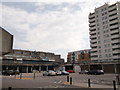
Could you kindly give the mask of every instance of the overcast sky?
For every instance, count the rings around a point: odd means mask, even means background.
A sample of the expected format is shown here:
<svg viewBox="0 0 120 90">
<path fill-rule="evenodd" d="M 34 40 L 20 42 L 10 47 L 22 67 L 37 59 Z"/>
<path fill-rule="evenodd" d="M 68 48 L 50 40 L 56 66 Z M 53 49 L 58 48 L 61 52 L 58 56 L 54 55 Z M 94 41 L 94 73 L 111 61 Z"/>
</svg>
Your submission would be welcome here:
<svg viewBox="0 0 120 90">
<path fill-rule="evenodd" d="M 117 3 L 115 2 L 119 0 L 25 0 L 26 2 L 23 0 L 17 1 L 19 0 L 3 0 L 1 5 L 0 3 L 0 12 L 2 16 L 0 19 L 0 23 L 3 28 L 4 28 L 9 32 L 14 35 L 14 44 L 13 48 L 15 49 L 34 50 L 39 51 L 52 52 L 56 54 L 60 54 L 62 58 L 66 60 L 67 54 L 68 52 L 86 49 L 90 49 L 89 36 L 89 28 L 88 17 L 89 13 L 94 11 L 95 8 L 100 6 L 108 2 L 109 2 L 109 4 Z"/>
</svg>

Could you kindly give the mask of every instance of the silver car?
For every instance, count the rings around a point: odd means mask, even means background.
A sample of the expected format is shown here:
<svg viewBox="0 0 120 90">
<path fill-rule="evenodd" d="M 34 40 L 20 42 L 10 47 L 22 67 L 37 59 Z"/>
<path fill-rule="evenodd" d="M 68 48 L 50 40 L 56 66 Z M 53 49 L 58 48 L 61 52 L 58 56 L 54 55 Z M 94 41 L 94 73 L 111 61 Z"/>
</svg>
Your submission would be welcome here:
<svg viewBox="0 0 120 90">
<path fill-rule="evenodd" d="M 62 72 L 60 71 L 56 71 L 56 75 L 62 75 Z"/>
<path fill-rule="evenodd" d="M 47 70 L 49 71 L 44 71 L 43 74 L 43 76 L 55 76 L 56 74 L 56 72 L 52 70 Z"/>
<path fill-rule="evenodd" d="M 65 71 L 61 71 L 62 73 L 62 75 L 69 75 L 69 72 Z"/>
</svg>

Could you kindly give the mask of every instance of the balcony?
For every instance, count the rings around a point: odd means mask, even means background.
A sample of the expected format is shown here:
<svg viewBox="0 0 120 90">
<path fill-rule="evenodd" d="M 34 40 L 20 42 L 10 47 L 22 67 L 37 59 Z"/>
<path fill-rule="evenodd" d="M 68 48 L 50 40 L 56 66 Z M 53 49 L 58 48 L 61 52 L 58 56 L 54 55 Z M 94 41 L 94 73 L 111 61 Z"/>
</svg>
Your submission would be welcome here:
<svg viewBox="0 0 120 90">
<path fill-rule="evenodd" d="M 117 28 L 120 26 L 117 24 L 109 27 L 111 28 L 109 29 Z"/>
<path fill-rule="evenodd" d="M 120 49 L 116 50 L 113 50 L 113 54 L 115 54 L 119 53 L 120 55 Z"/>
<path fill-rule="evenodd" d="M 117 8 L 116 4 L 111 5 L 109 7 L 109 11 L 113 10 L 113 9 Z"/>
<path fill-rule="evenodd" d="M 117 18 L 119 16 L 116 14 L 112 14 L 111 16 L 110 14 L 109 20 L 114 19 L 112 18 Z"/>
<path fill-rule="evenodd" d="M 113 55 L 113 59 L 117 59 L 120 58 L 120 55 Z"/>
<path fill-rule="evenodd" d="M 97 52 L 98 49 L 96 48 L 93 49 L 92 47 L 91 52 Z"/>
<path fill-rule="evenodd" d="M 90 43 L 93 44 L 97 44 L 97 40 L 90 40 Z"/>
<path fill-rule="evenodd" d="M 90 26 L 89 31 L 96 31 L 96 27 L 91 27 Z"/>
<path fill-rule="evenodd" d="M 117 30 L 113 30 L 109 33 L 111 33 L 111 35 L 118 35 L 119 33 L 119 31 Z"/>
<path fill-rule="evenodd" d="M 96 35 L 96 31 L 92 31 L 88 33 L 91 35 Z"/>
<path fill-rule="evenodd" d="M 111 40 L 111 43 L 118 43 L 119 41 L 119 39 L 115 39 L 117 40 Z"/>
<path fill-rule="evenodd" d="M 90 13 L 89 15 L 89 19 L 94 19 L 95 17 L 95 13 Z"/>
<path fill-rule="evenodd" d="M 120 45 L 112 45 L 112 47 L 113 51 L 118 50 L 119 46 Z"/>
<path fill-rule="evenodd" d="M 114 20 L 109 22 L 109 24 L 118 23 L 118 19 L 116 19 Z"/>
<path fill-rule="evenodd" d="M 91 23 L 90 22 L 89 27 L 95 27 L 97 25 L 95 23 Z"/>
<path fill-rule="evenodd" d="M 95 18 L 91 19 L 89 19 L 89 23 L 95 23 Z"/>
<path fill-rule="evenodd" d="M 93 49 L 97 49 L 97 44 L 92 44 L 89 46 Z"/>
<path fill-rule="evenodd" d="M 111 39 L 118 38 L 120 38 L 120 34 L 114 34 L 116 35 L 111 35 Z"/>
<path fill-rule="evenodd" d="M 117 13 L 117 10 L 116 10 L 109 12 L 109 16 L 110 15 Z"/>
</svg>

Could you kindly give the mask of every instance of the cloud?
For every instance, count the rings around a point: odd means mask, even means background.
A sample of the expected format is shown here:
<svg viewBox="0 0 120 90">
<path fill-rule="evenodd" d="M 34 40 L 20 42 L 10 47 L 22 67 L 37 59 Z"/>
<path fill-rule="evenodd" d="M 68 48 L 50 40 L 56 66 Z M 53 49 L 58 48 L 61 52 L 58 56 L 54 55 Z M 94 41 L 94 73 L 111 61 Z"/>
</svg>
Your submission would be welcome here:
<svg viewBox="0 0 120 90">
<path fill-rule="evenodd" d="M 7 30 L 14 35 L 15 39 L 14 40 L 14 48 L 18 48 L 25 49 L 33 50 L 48 51 L 57 53 L 61 54 L 66 60 L 66 53 L 69 51 L 75 50 L 86 49 L 90 48 L 89 39 L 89 35 L 88 18 L 89 12 L 91 12 L 94 10 L 95 6 L 100 5 L 105 0 L 101 0 L 101 3 L 98 3 L 98 0 L 80 0 L 80 2 L 45 2 L 35 3 L 37 2 L 32 3 L 34 7 L 34 11 L 27 11 L 28 9 L 26 8 L 33 8 L 32 6 L 23 8 L 19 7 L 12 7 L 8 5 L 3 4 L 2 7 L 2 26 L 6 28 L 6 30 Z M 14 6 L 14 1 L 13 4 Z"/>
</svg>

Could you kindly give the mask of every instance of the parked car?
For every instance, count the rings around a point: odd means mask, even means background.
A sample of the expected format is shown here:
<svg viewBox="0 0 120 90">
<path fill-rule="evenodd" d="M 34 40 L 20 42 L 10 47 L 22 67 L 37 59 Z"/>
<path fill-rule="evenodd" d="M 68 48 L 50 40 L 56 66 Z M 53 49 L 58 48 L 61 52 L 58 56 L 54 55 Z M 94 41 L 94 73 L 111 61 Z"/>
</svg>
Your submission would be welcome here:
<svg viewBox="0 0 120 90">
<path fill-rule="evenodd" d="M 20 74 L 19 70 L 3 70 L 2 73 L 2 75 L 16 75 L 14 74 L 19 75 Z"/>
<path fill-rule="evenodd" d="M 14 70 L 3 70 L 2 73 L 2 75 L 14 75 L 14 73 L 15 75 Z"/>
<path fill-rule="evenodd" d="M 84 71 L 80 71 L 79 74 L 87 74 L 89 72 L 86 70 L 82 70 Z"/>
<path fill-rule="evenodd" d="M 61 71 L 62 73 L 62 75 L 69 75 L 69 72 L 65 71 Z"/>
<path fill-rule="evenodd" d="M 14 73 L 14 74 L 19 75 L 20 73 L 20 71 L 19 70 L 15 70 Z"/>
<path fill-rule="evenodd" d="M 55 76 L 56 74 L 56 72 L 51 70 L 47 70 L 49 71 L 44 71 L 43 74 L 43 76 Z"/>
<path fill-rule="evenodd" d="M 67 72 L 71 73 L 75 73 L 75 71 L 73 70 L 67 70 Z"/>
<path fill-rule="evenodd" d="M 56 75 L 62 75 L 62 72 L 60 71 L 56 71 Z"/>
<path fill-rule="evenodd" d="M 88 76 L 89 74 L 92 75 L 97 75 L 104 74 L 104 71 L 102 70 L 91 70 L 87 72 Z"/>
</svg>

